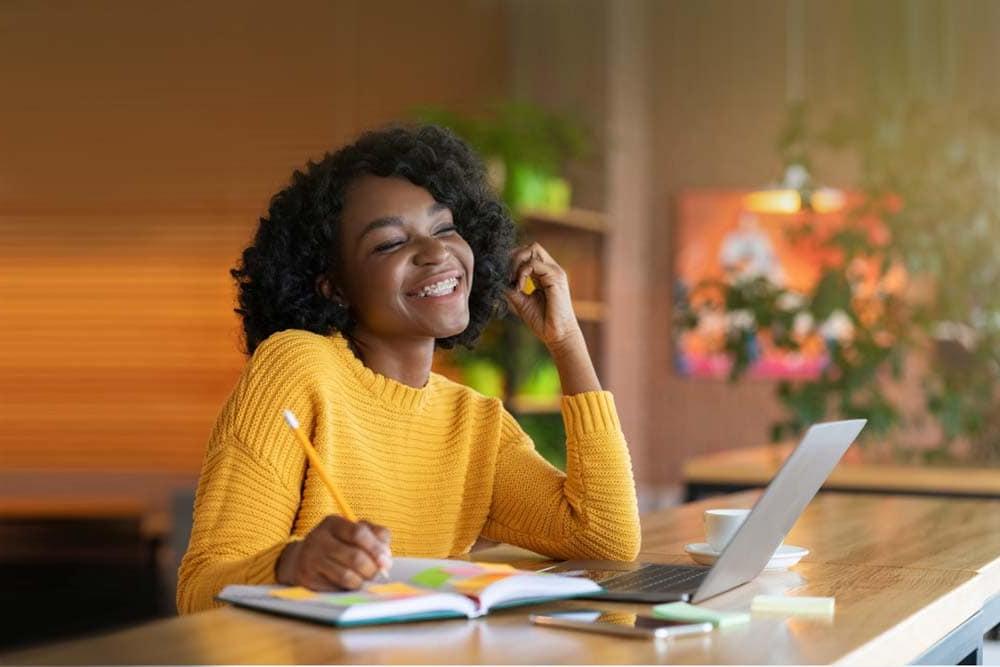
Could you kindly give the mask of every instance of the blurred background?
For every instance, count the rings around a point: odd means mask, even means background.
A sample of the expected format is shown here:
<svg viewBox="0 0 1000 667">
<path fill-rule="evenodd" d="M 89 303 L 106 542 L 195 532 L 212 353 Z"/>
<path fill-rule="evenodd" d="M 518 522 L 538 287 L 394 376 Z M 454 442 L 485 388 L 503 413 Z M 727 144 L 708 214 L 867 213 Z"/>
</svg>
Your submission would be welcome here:
<svg viewBox="0 0 1000 667">
<path fill-rule="evenodd" d="M 1000 344 L 1000 17 L 1000 3 L 977 0 L 456 0 L 270 3 L 8 2 L 0 3 L 0 556 L 0 605 L 24 610 L 0 629 L 0 648 L 78 635 L 174 613 L 174 579 L 190 526 L 192 496 L 209 430 L 245 362 L 229 272 L 274 195 L 305 162 L 389 121 L 429 120 L 449 125 L 480 149 L 525 238 L 539 240 L 567 267 L 579 315 L 605 387 L 615 392 L 644 511 L 713 492 L 765 483 L 796 434 L 815 419 L 868 417 L 867 439 L 853 450 L 840 484 L 872 490 L 1000 496 Z M 497 322 L 476 351 L 439 356 L 436 369 L 504 399 L 552 462 L 563 465 L 558 379 L 543 352 L 514 321 Z"/>
</svg>

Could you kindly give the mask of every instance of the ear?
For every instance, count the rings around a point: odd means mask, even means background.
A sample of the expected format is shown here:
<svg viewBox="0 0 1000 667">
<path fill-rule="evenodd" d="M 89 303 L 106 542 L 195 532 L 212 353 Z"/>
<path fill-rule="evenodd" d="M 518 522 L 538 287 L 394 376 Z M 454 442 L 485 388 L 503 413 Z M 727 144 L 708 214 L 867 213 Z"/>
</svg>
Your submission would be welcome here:
<svg viewBox="0 0 1000 667">
<path fill-rule="evenodd" d="M 342 306 L 347 306 L 346 301 L 340 288 L 334 285 L 326 274 L 322 274 L 316 278 L 315 286 L 317 293 L 327 300 Z"/>
</svg>

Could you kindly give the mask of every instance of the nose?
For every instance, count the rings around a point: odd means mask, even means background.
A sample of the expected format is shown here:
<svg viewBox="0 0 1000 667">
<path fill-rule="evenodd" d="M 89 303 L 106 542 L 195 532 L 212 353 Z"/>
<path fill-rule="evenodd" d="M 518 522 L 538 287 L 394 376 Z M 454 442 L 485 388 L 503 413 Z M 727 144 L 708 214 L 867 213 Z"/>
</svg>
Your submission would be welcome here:
<svg viewBox="0 0 1000 667">
<path fill-rule="evenodd" d="M 441 263 L 447 259 L 449 255 L 449 250 L 446 243 L 435 237 L 431 236 L 425 238 L 421 241 L 417 251 L 414 256 L 414 263 L 420 265 Z"/>
</svg>

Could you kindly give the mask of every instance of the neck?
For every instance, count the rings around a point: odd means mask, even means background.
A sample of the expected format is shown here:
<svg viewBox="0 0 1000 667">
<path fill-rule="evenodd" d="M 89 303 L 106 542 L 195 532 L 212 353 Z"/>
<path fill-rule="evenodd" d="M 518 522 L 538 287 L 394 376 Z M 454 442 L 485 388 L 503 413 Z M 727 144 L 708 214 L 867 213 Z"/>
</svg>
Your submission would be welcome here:
<svg viewBox="0 0 1000 667">
<path fill-rule="evenodd" d="M 390 338 L 378 337 L 358 327 L 348 339 L 351 349 L 369 369 L 391 379 L 414 388 L 422 388 L 427 384 L 433 360 L 435 342 L 434 338 Z"/>
</svg>

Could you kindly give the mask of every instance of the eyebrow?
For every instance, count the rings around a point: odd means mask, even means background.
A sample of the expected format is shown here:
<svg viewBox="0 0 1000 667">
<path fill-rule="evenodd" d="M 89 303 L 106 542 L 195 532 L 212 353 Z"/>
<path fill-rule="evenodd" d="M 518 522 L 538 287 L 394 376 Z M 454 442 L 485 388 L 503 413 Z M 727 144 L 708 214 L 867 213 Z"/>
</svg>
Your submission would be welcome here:
<svg viewBox="0 0 1000 667">
<path fill-rule="evenodd" d="M 359 240 L 369 233 L 376 230 L 389 226 L 401 226 L 404 224 L 402 219 L 397 216 L 387 216 L 373 220 L 366 225 L 359 236 Z M 449 209 L 445 204 L 439 202 L 435 202 L 429 206 L 426 212 L 428 216 L 433 215 L 443 210 Z"/>
</svg>

